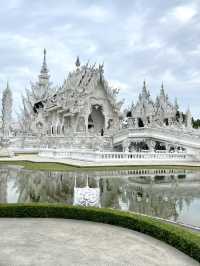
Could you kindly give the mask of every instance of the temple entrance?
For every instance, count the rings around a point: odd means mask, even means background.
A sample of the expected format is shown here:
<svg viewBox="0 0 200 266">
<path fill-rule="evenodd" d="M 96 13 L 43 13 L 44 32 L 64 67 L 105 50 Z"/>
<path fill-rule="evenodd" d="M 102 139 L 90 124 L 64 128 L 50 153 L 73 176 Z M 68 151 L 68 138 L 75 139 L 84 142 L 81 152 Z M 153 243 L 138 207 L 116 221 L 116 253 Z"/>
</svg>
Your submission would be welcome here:
<svg viewBox="0 0 200 266">
<path fill-rule="evenodd" d="M 166 126 L 170 125 L 169 124 L 169 122 L 168 118 L 165 118 L 164 121 L 163 121 Z"/>
<path fill-rule="evenodd" d="M 144 124 L 141 118 L 138 118 L 138 126 L 140 127 L 144 127 Z"/>
<path fill-rule="evenodd" d="M 92 132 L 100 133 L 102 136 L 102 132 L 104 132 L 105 124 L 105 120 L 104 116 L 102 112 L 102 106 L 101 106 L 97 104 L 92 106 L 92 111 L 89 116 L 88 119 L 88 130 Z"/>
</svg>

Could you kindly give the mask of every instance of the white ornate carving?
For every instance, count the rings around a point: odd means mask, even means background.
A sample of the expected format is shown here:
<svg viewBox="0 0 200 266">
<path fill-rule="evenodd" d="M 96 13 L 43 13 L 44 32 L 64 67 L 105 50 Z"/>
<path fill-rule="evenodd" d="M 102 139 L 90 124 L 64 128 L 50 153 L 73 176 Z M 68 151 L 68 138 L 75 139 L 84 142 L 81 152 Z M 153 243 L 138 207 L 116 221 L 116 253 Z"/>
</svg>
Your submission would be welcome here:
<svg viewBox="0 0 200 266">
<path fill-rule="evenodd" d="M 12 114 L 12 94 L 8 83 L 7 81 L 7 86 L 5 90 L 3 91 L 2 104 L 2 124 L 3 136 L 5 137 L 9 137 L 11 133 Z"/>
<path fill-rule="evenodd" d="M 126 109 L 123 114 L 121 110 L 124 101 L 118 101 L 117 96 L 120 89 L 110 87 L 104 76 L 104 64 L 99 65 L 81 64 L 78 56 L 75 63 L 75 70 L 70 72 L 60 87 L 53 87 L 50 78 L 46 60 L 46 50 L 44 50 L 44 57 L 40 73 L 37 82 L 31 84 L 30 89 L 25 89 L 25 93 L 22 99 L 22 109 L 18 121 L 21 130 L 11 129 L 12 120 L 11 116 L 12 108 L 12 96 L 8 85 L 3 94 L 2 105 L 2 132 L 10 141 L 12 149 L 31 149 L 39 151 L 40 147 L 59 148 L 86 151 L 100 151 L 103 153 L 117 151 L 131 153 L 149 153 L 149 155 L 140 155 L 144 158 L 148 158 L 157 151 L 169 153 L 169 157 L 162 155 L 161 158 L 183 158 L 183 155 L 170 156 L 171 153 L 177 153 L 186 152 L 189 154 L 197 154 L 200 159 L 200 130 L 196 130 L 192 128 L 192 116 L 189 109 L 186 114 L 180 111 L 177 100 L 172 104 L 166 94 L 162 83 L 159 96 L 157 96 L 155 102 L 151 97 L 145 81 L 136 103 L 132 103 L 131 107 Z M 132 154 L 127 158 L 141 158 Z M 110 158 L 114 155 L 104 154 Z"/>
</svg>

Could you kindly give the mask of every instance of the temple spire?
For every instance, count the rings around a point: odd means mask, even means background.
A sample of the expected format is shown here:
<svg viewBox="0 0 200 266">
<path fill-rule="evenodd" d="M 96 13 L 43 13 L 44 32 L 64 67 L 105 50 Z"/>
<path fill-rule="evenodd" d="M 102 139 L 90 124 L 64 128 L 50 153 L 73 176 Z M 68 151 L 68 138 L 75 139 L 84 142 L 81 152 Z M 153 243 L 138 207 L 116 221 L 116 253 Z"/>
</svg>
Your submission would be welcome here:
<svg viewBox="0 0 200 266">
<path fill-rule="evenodd" d="M 10 90 L 9 81 L 7 79 L 6 88 L 5 90 Z"/>
<path fill-rule="evenodd" d="M 145 98 L 146 98 L 151 95 L 148 95 L 146 83 L 145 79 L 143 82 L 142 96 Z"/>
<path fill-rule="evenodd" d="M 179 108 L 179 107 L 177 98 L 175 98 L 174 105 L 174 106 L 176 110 L 177 112 Z"/>
<path fill-rule="evenodd" d="M 43 54 L 44 54 L 43 58 L 43 62 L 41 70 L 41 73 L 48 73 L 47 65 L 46 60 L 46 49 L 44 48 Z"/>
<path fill-rule="evenodd" d="M 46 53 L 47 53 L 45 48 L 44 47 L 43 56 L 43 61 L 39 77 L 39 81 L 40 85 L 47 85 L 49 82 L 49 77 L 50 77 L 48 73 L 48 69 L 46 61 Z"/>
<path fill-rule="evenodd" d="M 163 80 L 161 84 L 161 89 L 163 89 L 164 91 L 164 87 Z"/>
<path fill-rule="evenodd" d="M 2 102 L 2 123 L 3 135 L 6 137 L 10 135 L 11 126 L 12 114 L 12 93 L 10 89 L 9 83 L 7 80 L 7 84 L 5 90 L 3 91 Z"/>
<path fill-rule="evenodd" d="M 162 81 L 160 92 L 160 98 L 164 98 L 165 100 L 166 95 L 165 94 L 163 82 Z"/>
<path fill-rule="evenodd" d="M 79 56 L 77 56 L 75 64 L 78 69 L 80 66 L 80 61 Z"/>
<path fill-rule="evenodd" d="M 186 127 L 190 129 L 192 129 L 192 117 L 190 109 L 189 105 L 186 113 Z"/>
</svg>

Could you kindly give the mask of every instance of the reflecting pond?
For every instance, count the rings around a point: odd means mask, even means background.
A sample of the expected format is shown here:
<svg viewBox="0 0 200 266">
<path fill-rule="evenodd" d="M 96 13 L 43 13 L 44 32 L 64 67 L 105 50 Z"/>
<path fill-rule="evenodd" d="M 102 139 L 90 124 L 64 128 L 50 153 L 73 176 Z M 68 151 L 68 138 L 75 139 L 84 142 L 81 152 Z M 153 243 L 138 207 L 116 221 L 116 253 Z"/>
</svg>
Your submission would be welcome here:
<svg viewBox="0 0 200 266">
<path fill-rule="evenodd" d="M 198 226 L 200 226 L 200 172 L 196 171 L 181 169 L 141 169 L 97 171 L 78 171 L 64 172 L 44 171 L 28 170 L 18 166 L 0 165 L 0 203 L 27 202 L 47 202 L 52 203 L 59 202 L 74 205 L 92 206 L 112 208 L 137 212 Z"/>
</svg>

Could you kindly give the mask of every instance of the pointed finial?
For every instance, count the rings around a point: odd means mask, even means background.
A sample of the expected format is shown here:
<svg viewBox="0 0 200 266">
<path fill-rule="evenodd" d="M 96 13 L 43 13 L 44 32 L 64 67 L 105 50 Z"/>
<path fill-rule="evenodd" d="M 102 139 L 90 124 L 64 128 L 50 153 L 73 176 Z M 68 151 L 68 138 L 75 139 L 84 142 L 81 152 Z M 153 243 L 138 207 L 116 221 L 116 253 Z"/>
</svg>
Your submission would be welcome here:
<svg viewBox="0 0 200 266">
<path fill-rule="evenodd" d="M 8 91 L 12 91 L 10 89 L 9 80 L 7 80 L 6 86 L 5 90 Z"/>
<path fill-rule="evenodd" d="M 104 62 L 101 64 L 99 64 L 99 69 L 100 79 L 101 83 L 103 80 L 104 66 Z"/>
<path fill-rule="evenodd" d="M 79 56 L 77 56 L 75 64 L 77 68 L 80 67 L 80 61 Z"/>
<path fill-rule="evenodd" d="M 189 105 L 188 104 L 188 108 L 186 114 L 186 124 L 187 128 L 192 129 L 193 126 L 192 123 L 193 125 L 192 120 L 192 116 Z"/>
<path fill-rule="evenodd" d="M 7 80 L 6 90 L 7 89 L 9 89 L 9 81 Z"/>
<path fill-rule="evenodd" d="M 104 70 L 104 62 L 101 64 L 99 64 L 99 68 L 100 72 L 103 72 Z"/>
<path fill-rule="evenodd" d="M 179 108 L 177 97 L 176 97 L 174 101 L 174 105 L 177 111 Z"/>
<path fill-rule="evenodd" d="M 163 94 L 165 94 L 164 91 L 164 85 L 162 80 L 161 87 L 161 94 L 165 95 Z"/>
<path fill-rule="evenodd" d="M 161 96 L 165 97 L 166 95 L 165 94 L 163 82 L 161 84 L 160 96 Z"/>
<path fill-rule="evenodd" d="M 43 69 L 47 70 L 46 69 L 47 67 L 46 60 L 46 50 L 44 47 L 43 54 L 43 67 L 42 65 Z"/>
<path fill-rule="evenodd" d="M 46 60 L 46 54 L 47 52 L 45 48 L 44 47 L 43 53 L 44 57 L 43 55 L 43 62 L 41 70 L 41 73 L 48 73 L 47 65 Z"/>
<path fill-rule="evenodd" d="M 45 85 L 43 84 L 47 84 L 49 80 L 48 69 L 46 61 L 46 54 L 47 52 L 45 48 L 44 47 L 43 54 L 43 61 L 42 66 L 40 72 L 39 79 L 39 83 Z"/>
<path fill-rule="evenodd" d="M 142 91 L 142 96 L 146 98 L 148 97 L 148 93 L 146 85 L 146 81 L 144 79 Z"/>
<path fill-rule="evenodd" d="M 188 104 L 187 113 L 191 113 L 190 108 L 190 106 Z"/>
<path fill-rule="evenodd" d="M 46 61 L 46 48 L 44 48 L 44 61 Z"/>
</svg>

